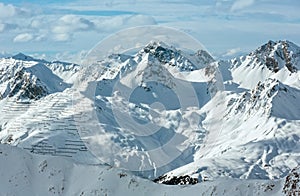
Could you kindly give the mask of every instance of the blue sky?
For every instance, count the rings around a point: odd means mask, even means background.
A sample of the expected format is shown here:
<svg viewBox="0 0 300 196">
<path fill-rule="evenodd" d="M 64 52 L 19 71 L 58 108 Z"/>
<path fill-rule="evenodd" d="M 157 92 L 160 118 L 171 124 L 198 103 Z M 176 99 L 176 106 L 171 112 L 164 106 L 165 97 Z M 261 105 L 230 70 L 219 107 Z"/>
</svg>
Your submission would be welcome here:
<svg viewBox="0 0 300 196">
<path fill-rule="evenodd" d="M 0 1 L 0 54 L 4 55 L 22 52 L 40 58 L 52 60 L 56 59 L 79 62 L 82 57 L 101 40 L 107 36 L 125 28 L 143 25 L 162 25 L 179 29 L 195 37 L 214 55 L 220 58 L 227 58 L 236 54 L 249 52 L 269 40 L 289 40 L 300 45 L 300 0 L 294 0 L 197 0 L 102 0 L 68 1 L 32 0 L 27 1 L 21 0 Z"/>
</svg>

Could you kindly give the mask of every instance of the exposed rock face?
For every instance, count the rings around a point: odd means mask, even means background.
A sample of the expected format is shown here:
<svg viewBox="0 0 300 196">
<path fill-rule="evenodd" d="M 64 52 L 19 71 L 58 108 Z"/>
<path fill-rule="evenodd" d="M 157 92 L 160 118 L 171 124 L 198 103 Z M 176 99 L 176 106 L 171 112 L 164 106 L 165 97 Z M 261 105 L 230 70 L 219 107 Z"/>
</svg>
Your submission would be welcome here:
<svg viewBox="0 0 300 196">
<path fill-rule="evenodd" d="M 70 83 L 72 78 L 77 72 L 79 70 L 79 66 L 74 64 L 69 63 L 57 62 L 48 62 L 44 60 L 35 59 L 29 56 L 20 53 L 20 54 L 14 56 L 9 58 L 4 58 L 0 59 L 0 100 L 9 97 L 13 97 L 17 100 L 37 100 L 50 94 L 56 92 L 60 92 L 72 85 Z"/>
<path fill-rule="evenodd" d="M 10 89 L 11 89 L 8 95 L 10 97 L 17 96 L 17 99 L 22 99 L 26 98 L 36 100 L 41 98 L 42 97 L 48 95 L 47 90 L 45 86 L 41 84 L 41 82 L 38 78 L 22 69 L 22 70 L 16 73 L 15 78 L 10 85 Z"/>
<path fill-rule="evenodd" d="M 289 196 L 296 196 L 300 195 L 300 167 L 295 167 L 286 178 L 283 190 L 284 193 Z"/>
<path fill-rule="evenodd" d="M 157 183 L 160 183 L 170 185 L 183 185 L 192 184 L 196 184 L 198 183 L 198 179 L 197 178 L 193 178 L 187 175 L 183 176 L 180 176 L 176 177 L 178 176 L 169 177 L 166 175 L 164 175 L 154 180 L 153 181 Z"/>
<path fill-rule="evenodd" d="M 286 41 L 280 41 L 276 42 L 272 41 L 270 41 L 267 43 L 260 47 L 252 53 L 249 55 L 252 55 L 260 61 L 264 63 L 268 69 L 276 73 L 283 67 L 285 67 L 292 73 L 296 72 L 297 71 L 297 67 L 293 65 L 294 60 L 299 58 L 299 51 L 294 49 L 295 48 L 293 43 Z"/>
<path fill-rule="evenodd" d="M 191 71 L 196 70 L 211 63 L 215 61 L 211 55 L 205 51 L 204 50 L 200 50 L 198 51 L 194 54 L 186 54 L 183 52 L 171 46 L 171 47 L 167 46 L 165 43 L 161 42 L 151 42 L 141 51 L 139 52 L 139 56 L 144 56 L 142 55 L 148 54 L 153 57 L 157 59 L 160 63 L 166 64 L 170 64 L 169 65 L 177 68 L 181 71 Z"/>
</svg>

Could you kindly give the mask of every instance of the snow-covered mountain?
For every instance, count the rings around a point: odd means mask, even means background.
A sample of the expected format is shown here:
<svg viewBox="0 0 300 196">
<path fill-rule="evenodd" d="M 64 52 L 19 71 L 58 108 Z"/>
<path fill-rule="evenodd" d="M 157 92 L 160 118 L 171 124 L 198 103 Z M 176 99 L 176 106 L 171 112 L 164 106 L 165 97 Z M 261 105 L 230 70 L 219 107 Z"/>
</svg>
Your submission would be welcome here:
<svg viewBox="0 0 300 196">
<path fill-rule="evenodd" d="M 62 195 L 71 196 L 76 195 L 87 196 L 112 195 L 119 196 L 126 195 L 137 196 L 144 195 L 148 196 L 155 195 L 220 195 L 281 195 L 284 181 L 250 180 L 237 180 L 233 179 L 225 180 L 220 179 L 214 182 L 206 182 L 191 186 L 169 186 L 158 184 L 148 180 L 140 178 L 126 171 L 107 166 L 95 165 L 78 164 L 60 157 L 42 156 L 35 155 L 18 148 L 0 144 L 0 161 L 1 165 L 0 170 L 1 179 L 0 190 L 1 195 L 43 195 L 47 196 Z"/>
<path fill-rule="evenodd" d="M 203 62 L 211 64 L 212 60 L 208 53 L 199 51 L 195 54 L 189 55 L 165 44 L 152 42 L 135 55 L 128 57 L 114 55 L 108 60 L 92 66 L 92 73 L 104 73 L 97 75 L 85 74 L 84 78 L 85 82 L 76 87 L 85 92 L 92 92 L 85 97 L 97 97 L 94 104 L 92 99 L 86 99 L 87 103 L 75 100 L 76 113 L 81 114 L 76 119 L 81 123 L 78 127 L 82 138 L 93 144 L 88 146 L 104 163 L 128 169 L 148 178 L 155 178 L 173 169 L 191 162 L 196 149 L 200 146 L 205 135 L 205 130 L 198 126 L 201 115 L 196 112 L 211 99 L 210 90 L 215 84 L 208 83 L 210 75 Z M 192 82 L 186 81 L 185 76 L 178 74 L 183 71 L 192 71 L 197 69 L 202 76 L 199 81 Z M 87 107 L 82 107 L 83 104 L 96 107 L 96 117 L 92 115 Z M 89 120 L 82 124 L 81 119 L 83 114 L 88 115 Z M 101 124 L 90 123 L 94 119 Z M 102 138 L 96 142 L 95 137 Z M 89 79 L 85 76 L 92 75 Z M 94 83 L 96 77 L 97 84 Z"/>
<path fill-rule="evenodd" d="M 62 73 L 68 72 L 70 77 L 75 74 L 78 69 L 75 64 L 71 64 L 59 62 L 54 62 L 50 63 L 42 60 L 37 60 L 20 53 L 10 58 L 4 58 L 0 59 L 1 68 L 0 69 L 0 98 L 13 97 L 17 99 L 30 99 L 36 100 L 56 92 L 61 92 L 72 85 L 64 80 L 58 73 L 64 74 Z"/>
<path fill-rule="evenodd" d="M 182 188 L 172 189 L 133 177 L 134 174 L 160 183 L 171 184 L 200 184 L 187 189 L 195 194 L 199 188 L 218 194 L 229 194 L 230 190 L 223 188 L 230 184 L 238 190 L 254 188 L 250 190 L 281 195 L 284 178 L 291 170 L 300 164 L 300 103 L 300 47 L 288 41 L 269 42 L 249 54 L 230 60 L 216 62 L 208 53 L 202 50 L 192 53 L 179 50 L 162 42 L 151 42 L 134 55 L 114 54 L 87 67 L 68 63 L 38 60 L 22 54 L 0 60 L 0 142 L 22 148 L 30 152 L 46 156 L 29 155 L 22 150 L 0 146 L 6 151 L 28 157 L 34 157 L 34 165 L 38 165 L 43 159 L 52 161 L 57 159 L 60 164 L 52 166 L 62 168 L 60 176 L 65 174 L 67 191 L 62 190 L 60 184 L 49 188 L 49 194 L 58 193 L 62 195 L 77 194 L 80 189 L 72 184 L 82 169 L 94 172 L 107 170 L 107 164 L 115 168 L 104 175 L 107 182 L 100 184 L 105 187 L 106 193 L 120 194 L 131 178 L 146 189 L 145 194 L 150 195 L 152 188 L 171 194 Z M 124 174 L 127 181 L 123 184 L 121 175 L 116 180 L 116 174 L 122 171 L 118 167 L 133 172 Z M 120 184 L 120 189 L 113 193 L 109 184 L 117 180 Z M 89 195 L 88 191 L 97 191 L 101 195 L 104 188 L 98 190 L 95 183 L 83 193 Z M 29 174 L 24 174 L 18 184 L 24 184 Z M 135 188 L 126 190 L 130 193 L 143 189 L 139 185 Z M 1 171 L 5 175 L 16 176 L 18 173 Z M 31 176 L 28 178 L 37 180 L 44 177 Z M 9 164 L 4 158 L 2 163 Z M 90 164 L 102 164 L 96 167 Z M 235 179 L 245 179 L 240 182 Z M 34 171 L 39 169 L 32 166 Z M 15 159 L 11 155 L 9 160 Z M 27 161 L 21 163 L 29 165 Z M 243 187 L 248 183 L 248 188 Z"/>
<path fill-rule="evenodd" d="M 291 42 L 287 41 L 282 41 L 276 42 L 270 41 L 266 44 L 265 44 L 249 54 L 249 55 L 234 59 L 230 61 L 233 80 L 236 83 L 240 85 L 240 87 L 247 88 L 253 88 L 260 81 L 264 81 L 268 78 L 273 78 L 277 79 L 290 86 L 299 88 L 299 79 L 298 74 L 300 67 L 300 48 L 296 45 Z"/>
<path fill-rule="evenodd" d="M 299 139 L 300 113 L 299 98 L 300 94 L 299 87 L 300 82 L 299 67 L 299 47 L 290 42 L 284 41 L 270 42 L 244 57 L 237 58 L 226 62 L 222 61 L 218 63 L 223 77 L 225 88 L 223 97 L 224 102 L 210 102 L 201 109 L 207 116 L 203 123 L 210 126 L 215 126 L 219 128 L 218 132 L 208 134 L 206 141 L 200 150 L 195 153 L 193 162 L 168 173 L 165 177 L 166 179 L 175 176 L 189 175 L 199 179 L 199 180 L 216 178 L 220 176 L 229 176 L 234 178 L 253 179 L 275 179 L 284 177 L 293 168 L 299 164 Z M 265 59 L 272 58 L 278 69 L 268 68 L 270 66 Z M 214 114 L 221 110 L 224 111 L 223 115 L 217 116 Z M 288 62 L 294 62 L 289 66 Z"/>
</svg>

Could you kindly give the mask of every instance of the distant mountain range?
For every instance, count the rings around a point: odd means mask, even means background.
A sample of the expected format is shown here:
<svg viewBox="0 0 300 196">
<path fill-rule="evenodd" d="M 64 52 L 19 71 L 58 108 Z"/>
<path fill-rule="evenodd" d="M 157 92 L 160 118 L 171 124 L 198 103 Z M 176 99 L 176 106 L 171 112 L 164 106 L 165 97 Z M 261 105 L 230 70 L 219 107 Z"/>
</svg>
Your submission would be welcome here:
<svg viewBox="0 0 300 196">
<path fill-rule="evenodd" d="M 149 190 L 156 186 L 133 175 L 153 180 L 158 183 L 173 184 L 204 184 L 194 187 L 205 186 L 206 181 L 212 181 L 210 192 L 219 194 L 226 189 L 227 183 L 256 193 L 281 195 L 285 178 L 291 170 L 299 165 L 300 155 L 300 47 L 289 41 L 270 41 L 248 54 L 228 60 L 215 61 L 206 51 L 200 50 L 192 54 L 180 50 L 161 42 L 151 42 L 134 55 L 114 54 L 88 67 L 70 63 L 40 60 L 21 54 L 0 59 L 0 141 L 1 145 L 0 156 L 6 153 L 16 153 L 16 156 L 33 157 L 34 167 L 26 160 L 21 162 L 29 167 L 28 171 L 37 170 L 36 166 L 55 173 L 55 180 L 47 183 L 53 184 L 53 188 L 49 185 L 47 193 L 64 195 L 79 193 L 76 187 L 71 184 L 76 182 L 68 169 L 55 170 L 56 165 L 51 162 L 51 168 L 47 167 L 47 162 L 57 159 L 59 163 L 57 167 L 62 168 L 75 164 L 76 172 L 86 167 L 89 173 L 105 171 L 105 178 L 116 180 L 114 176 L 119 173 L 118 183 L 122 184 L 122 177 L 130 181 L 129 192 L 133 191 L 133 187 L 150 186 Z M 18 186 L 25 186 L 26 183 L 40 178 L 35 176 L 21 175 L 13 171 L 7 171 L 1 167 L 0 173 L 8 178 L 18 178 Z M 114 189 L 103 184 L 107 192 L 90 185 L 91 190 L 85 190 L 83 195 L 90 195 L 92 189 L 99 192 L 100 196 Z M 6 164 L 20 160 L 9 154 L 9 160 L 0 159 Z M 159 190 L 172 194 L 172 189 L 160 187 Z M 6 188 L 1 193 L 13 194 L 12 189 Z M 58 180 L 59 176 L 66 176 L 66 182 Z M 4 144 L 20 147 L 24 150 L 8 147 Z M 109 166 L 123 168 L 109 171 Z M 19 165 L 16 171 L 21 172 L 23 165 Z M 40 155 L 28 155 L 25 151 L 32 153 Z M 39 186 L 37 181 L 31 186 Z M 38 189 L 42 195 L 44 189 Z M 94 164 L 102 165 L 94 168 Z M 239 183 L 235 179 L 243 179 Z M 64 186 L 57 185 L 58 181 Z M 259 187 L 258 182 L 264 184 Z"/>
</svg>

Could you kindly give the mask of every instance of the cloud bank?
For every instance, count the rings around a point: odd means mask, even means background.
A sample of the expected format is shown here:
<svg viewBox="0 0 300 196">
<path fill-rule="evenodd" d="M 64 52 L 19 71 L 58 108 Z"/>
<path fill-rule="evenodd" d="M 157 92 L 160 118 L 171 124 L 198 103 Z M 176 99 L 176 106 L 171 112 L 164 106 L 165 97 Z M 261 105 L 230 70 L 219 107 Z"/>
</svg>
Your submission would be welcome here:
<svg viewBox="0 0 300 196">
<path fill-rule="evenodd" d="M 236 0 L 233 4 L 231 8 L 231 11 L 237 11 L 243 9 L 252 5 L 255 3 L 255 0 Z"/>
<path fill-rule="evenodd" d="M 218 0 L 214 1 L 208 0 L 201 1 L 185 0 L 168 1 L 162 0 L 146 0 L 142 1 L 130 0 L 98 1 L 94 0 L 78 1 L 66 1 L 58 3 L 47 1 L 38 2 L 29 0 L 26 4 L 22 1 L 6 4 L 0 2 L 0 51 L 5 51 L 9 53 L 28 52 L 34 54 L 38 52 L 50 54 L 55 57 L 55 54 L 67 54 L 60 57 L 64 58 L 69 54 L 76 54 L 83 50 L 89 50 L 102 39 L 125 28 L 146 25 L 161 25 L 176 28 L 192 35 L 206 46 L 211 53 L 228 54 L 236 52 L 231 48 L 241 47 L 242 51 L 252 49 L 270 39 L 287 39 L 300 44 L 300 16 L 299 11 L 300 1 L 291 0 L 279 1 L 233 0 Z"/>
<path fill-rule="evenodd" d="M 13 40 L 13 42 L 27 42 L 32 40 L 33 39 L 33 35 L 28 33 L 24 33 L 17 35 Z"/>
</svg>

